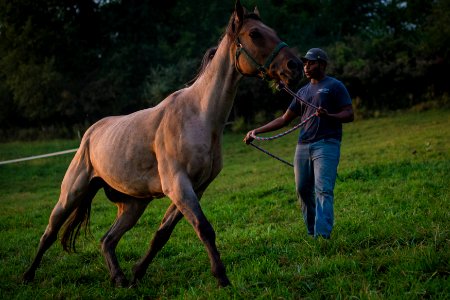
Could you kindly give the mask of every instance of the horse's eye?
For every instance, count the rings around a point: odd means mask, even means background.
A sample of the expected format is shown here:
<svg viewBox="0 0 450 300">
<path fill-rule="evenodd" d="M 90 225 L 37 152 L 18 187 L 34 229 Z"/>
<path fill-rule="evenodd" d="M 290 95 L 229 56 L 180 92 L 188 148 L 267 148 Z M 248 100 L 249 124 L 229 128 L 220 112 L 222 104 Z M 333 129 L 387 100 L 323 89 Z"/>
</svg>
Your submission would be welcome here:
<svg viewBox="0 0 450 300">
<path fill-rule="evenodd" d="M 252 39 L 257 39 L 262 37 L 261 33 L 259 31 L 255 30 L 253 32 L 252 30 L 249 34 Z"/>
</svg>

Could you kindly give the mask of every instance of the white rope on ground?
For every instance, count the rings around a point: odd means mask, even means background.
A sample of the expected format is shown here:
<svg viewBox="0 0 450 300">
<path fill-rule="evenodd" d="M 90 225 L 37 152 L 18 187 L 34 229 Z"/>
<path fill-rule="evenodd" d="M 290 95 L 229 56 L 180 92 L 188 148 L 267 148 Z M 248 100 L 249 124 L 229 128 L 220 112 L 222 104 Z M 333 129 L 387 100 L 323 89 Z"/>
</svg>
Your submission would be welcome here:
<svg viewBox="0 0 450 300">
<path fill-rule="evenodd" d="M 40 155 L 16 159 L 4 161 L 0 161 L 0 165 L 13 163 L 20 162 L 37 159 L 61 155 L 75 152 L 79 149 L 77 148 L 73 149 L 71 149 L 57 152 Z"/>
</svg>

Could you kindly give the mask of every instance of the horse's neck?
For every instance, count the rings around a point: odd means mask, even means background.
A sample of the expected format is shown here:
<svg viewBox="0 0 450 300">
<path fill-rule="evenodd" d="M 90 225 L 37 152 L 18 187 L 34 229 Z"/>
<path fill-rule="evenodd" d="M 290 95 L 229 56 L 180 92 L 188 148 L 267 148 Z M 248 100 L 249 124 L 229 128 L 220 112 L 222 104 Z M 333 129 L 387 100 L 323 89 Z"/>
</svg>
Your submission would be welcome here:
<svg viewBox="0 0 450 300">
<path fill-rule="evenodd" d="M 234 63 L 234 58 L 230 50 L 231 45 L 233 41 L 227 36 L 225 36 L 219 46 L 213 59 L 207 67 L 203 75 L 199 77 L 192 87 L 197 94 L 198 99 L 200 99 L 199 106 L 202 117 L 211 125 L 213 129 L 223 129 L 231 110 L 236 93 L 239 80 L 242 76 L 235 70 Z"/>
</svg>

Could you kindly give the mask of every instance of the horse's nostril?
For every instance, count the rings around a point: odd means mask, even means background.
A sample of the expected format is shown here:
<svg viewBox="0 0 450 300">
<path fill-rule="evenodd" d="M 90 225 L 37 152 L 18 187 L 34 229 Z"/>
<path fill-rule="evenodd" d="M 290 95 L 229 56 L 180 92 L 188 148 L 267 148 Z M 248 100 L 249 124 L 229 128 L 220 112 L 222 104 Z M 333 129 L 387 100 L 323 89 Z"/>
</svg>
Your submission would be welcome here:
<svg viewBox="0 0 450 300">
<path fill-rule="evenodd" d="M 293 60 L 289 60 L 287 64 L 287 67 L 291 70 L 295 70 L 299 68 L 299 65 Z"/>
</svg>

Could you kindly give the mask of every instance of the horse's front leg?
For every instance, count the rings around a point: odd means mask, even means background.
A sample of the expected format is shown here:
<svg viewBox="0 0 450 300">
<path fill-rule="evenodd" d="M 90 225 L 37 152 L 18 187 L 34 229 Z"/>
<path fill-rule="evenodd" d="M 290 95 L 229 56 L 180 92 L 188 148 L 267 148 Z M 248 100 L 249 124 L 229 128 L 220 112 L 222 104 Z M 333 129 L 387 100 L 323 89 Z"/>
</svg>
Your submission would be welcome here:
<svg viewBox="0 0 450 300">
<path fill-rule="evenodd" d="M 181 220 L 183 216 L 182 214 L 173 203 L 172 203 L 167 210 L 161 223 L 159 228 L 155 234 L 151 242 L 150 247 L 148 251 L 144 257 L 133 267 L 133 279 L 132 284 L 135 285 L 138 281 L 142 279 L 149 265 L 157 254 L 163 247 L 169 239 L 177 223 Z"/>
<path fill-rule="evenodd" d="M 198 198 L 193 189 L 190 180 L 186 175 L 180 172 L 175 176 L 173 177 L 169 185 L 164 185 L 164 189 L 167 196 L 169 196 L 178 209 L 193 227 L 199 238 L 205 246 L 210 260 L 212 274 L 216 277 L 220 286 L 224 287 L 230 285 L 230 282 L 226 274 L 225 268 L 220 257 L 219 251 L 217 249 L 215 241 L 216 237 L 214 229 L 205 216 L 200 206 Z"/>
</svg>

